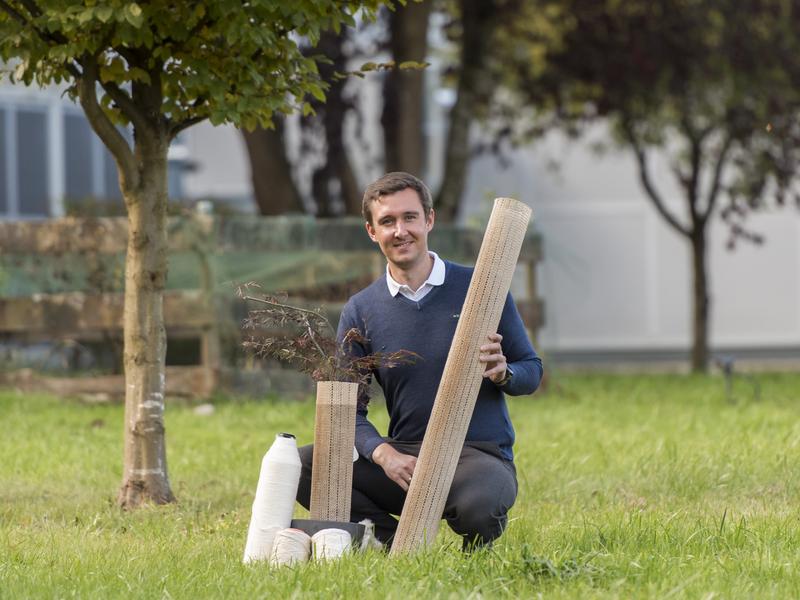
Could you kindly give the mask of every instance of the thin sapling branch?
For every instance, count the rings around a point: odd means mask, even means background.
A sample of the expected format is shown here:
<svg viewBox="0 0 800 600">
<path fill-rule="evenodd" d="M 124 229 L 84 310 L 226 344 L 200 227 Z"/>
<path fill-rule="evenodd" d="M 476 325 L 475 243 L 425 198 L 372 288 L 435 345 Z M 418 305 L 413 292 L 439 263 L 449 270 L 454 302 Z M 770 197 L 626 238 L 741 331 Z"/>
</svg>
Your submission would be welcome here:
<svg viewBox="0 0 800 600">
<path fill-rule="evenodd" d="M 281 333 L 267 337 L 252 335 L 243 342 L 243 346 L 259 358 L 274 358 L 310 375 L 316 381 L 346 381 L 367 384 L 372 371 L 378 368 L 390 368 L 414 362 L 419 356 L 411 351 L 379 352 L 359 356 L 348 351 L 355 344 L 365 347 L 369 341 L 356 327 L 346 331 L 340 343 L 336 342 L 336 332 L 332 325 L 319 309 L 312 310 L 287 304 L 276 296 L 265 294 L 256 283 L 250 282 L 238 287 L 237 294 L 240 298 L 262 304 L 264 308 L 250 310 L 242 325 L 245 330 L 277 332 Z M 254 295 L 253 290 L 258 290 L 258 295 Z"/>
</svg>

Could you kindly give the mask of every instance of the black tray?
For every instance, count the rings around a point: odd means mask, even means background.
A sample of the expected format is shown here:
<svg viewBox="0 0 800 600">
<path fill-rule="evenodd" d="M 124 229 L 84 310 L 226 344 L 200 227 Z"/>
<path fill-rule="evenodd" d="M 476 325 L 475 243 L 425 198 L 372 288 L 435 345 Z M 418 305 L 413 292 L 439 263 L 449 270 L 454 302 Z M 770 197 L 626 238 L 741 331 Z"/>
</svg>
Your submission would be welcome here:
<svg viewBox="0 0 800 600">
<path fill-rule="evenodd" d="M 293 519 L 290 527 L 302 530 L 310 536 L 312 536 L 321 530 L 329 528 L 341 529 L 349 532 L 351 536 L 353 546 L 359 547 L 366 528 L 363 524 L 349 522 L 327 521 L 304 519 Z"/>
</svg>

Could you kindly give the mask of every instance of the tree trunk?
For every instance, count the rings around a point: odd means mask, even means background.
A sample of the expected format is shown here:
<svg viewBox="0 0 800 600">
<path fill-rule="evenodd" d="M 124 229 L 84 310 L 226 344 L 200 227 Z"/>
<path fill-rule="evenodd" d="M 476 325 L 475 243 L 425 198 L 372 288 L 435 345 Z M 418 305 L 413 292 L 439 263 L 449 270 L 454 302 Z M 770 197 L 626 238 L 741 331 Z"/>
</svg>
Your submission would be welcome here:
<svg viewBox="0 0 800 600">
<path fill-rule="evenodd" d="M 708 288 L 708 276 L 706 260 L 706 233 L 705 226 L 696 224 L 690 239 L 692 251 L 693 279 L 693 340 L 691 356 L 691 367 L 693 372 L 707 372 L 709 359 L 709 325 L 708 320 L 710 302 Z"/>
<path fill-rule="evenodd" d="M 460 4 L 462 28 L 462 33 L 457 91 L 457 98 L 449 117 L 449 128 L 445 147 L 444 170 L 443 179 L 435 204 L 438 218 L 447 221 L 456 220 L 464 189 L 471 150 L 469 136 L 471 124 L 491 84 L 482 72 L 496 22 L 495 3 L 485 0 L 462 0 Z"/>
<path fill-rule="evenodd" d="M 326 162 L 315 170 L 312 174 L 311 178 L 312 188 L 312 194 L 316 207 L 316 217 L 321 218 L 327 218 L 335 216 L 332 199 L 329 186 L 330 165 L 326 157 Z"/>
<path fill-rule="evenodd" d="M 340 184 L 340 191 L 344 203 L 345 213 L 349 215 L 360 215 L 362 206 L 360 188 L 345 148 L 343 143 L 340 150 L 335 151 L 333 166 Z"/>
<path fill-rule="evenodd" d="M 328 185 L 338 183 L 338 194 L 346 214 L 357 215 L 361 214 L 361 197 L 358 183 L 349 156 L 345 142 L 345 134 L 344 125 L 348 112 L 352 107 L 351 103 L 345 98 L 344 91 L 346 80 L 334 80 L 328 93 L 328 100 L 321 110 L 326 146 L 326 163 L 320 168 L 325 171 L 321 176 L 325 179 L 326 192 L 328 196 L 328 209 L 330 213 L 330 191 Z M 330 45 L 338 49 L 332 53 L 334 62 L 330 67 L 343 70 L 346 66 L 346 60 L 340 49 L 347 39 L 342 36 L 331 36 Z M 327 67 L 320 67 L 320 73 L 332 78 L 332 74 L 327 74 Z M 326 53 L 330 58 L 331 54 Z"/>
<path fill-rule="evenodd" d="M 123 190 L 128 212 L 129 227 L 125 277 L 124 331 L 125 409 L 123 480 L 118 499 L 121 507 L 132 508 L 148 501 L 160 504 L 175 501 L 168 479 L 165 447 L 164 408 L 166 339 L 162 302 L 167 272 L 166 208 L 167 204 L 167 152 L 169 144 L 166 135 L 144 134 L 136 138 L 135 156 L 140 177 L 136 188 Z"/>
<path fill-rule="evenodd" d="M 422 177 L 425 164 L 425 148 L 423 127 L 424 111 L 424 70 L 408 69 L 393 69 L 386 74 L 383 90 L 383 108 L 381 118 L 384 137 L 385 171 L 405 171 Z M 403 7 L 399 6 L 389 13 L 390 45 L 393 60 L 398 64 L 407 61 L 422 62 L 426 60 L 428 47 L 427 40 L 432 1 L 427 0 L 419 3 L 409 3 Z"/>
<path fill-rule="evenodd" d="M 258 128 L 252 132 L 242 130 L 250 162 L 254 196 L 261 215 L 277 215 L 293 212 L 304 213 L 302 200 L 291 174 L 291 166 L 286 155 L 283 132 L 283 122 L 276 118 L 274 130 Z"/>
<path fill-rule="evenodd" d="M 331 32 L 323 33 L 317 46 L 314 50 L 326 56 L 331 62 L 321 64 L 319 68 L 320 76 L 330 84 L 325 103 L 314 103 L 317 114 L 312 125 L 320 125 L 325 142 L 325 152 L 324 161 L 316 170 L 312 176 L 312 186 L 314 198 L 317 205 L 317 216 L 324 217 L 336 216 L 343 210 L 345 214 L 356 215 L 361 214 L 361 199 L 360 188 L 351 163 L 345 141 L 345 123 L 348 113 L 355 107 L 345 91 L 348 80 L 336 78 L 335 74 L 346 70 L 349 58 L 344 49 L 349 39 L 347 30 L 343 29 L 339 33 Z"/>
<path fill-rule="evenodd" d="M 445 147 L 444 170 L 442 182 L 435 205 L 437 218 L 443 221 L 453 221 L 457 218 L 459 205 L 463 194 L 470 151 L 469 144 L 469 133 L 471 124 L 472 102 L 469 97 L 469 92 L 459 89 L 457 101 L 451 110 L 448 134 Z"/>
</svg>

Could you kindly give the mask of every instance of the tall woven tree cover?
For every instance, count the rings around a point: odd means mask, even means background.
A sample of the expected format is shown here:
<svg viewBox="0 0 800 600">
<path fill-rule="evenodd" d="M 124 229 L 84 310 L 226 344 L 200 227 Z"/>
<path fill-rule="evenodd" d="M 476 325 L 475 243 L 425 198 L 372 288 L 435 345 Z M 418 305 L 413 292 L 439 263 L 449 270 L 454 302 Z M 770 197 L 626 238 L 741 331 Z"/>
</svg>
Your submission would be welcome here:
<svg viewBox="0 0 800 600">
<path fill-rule="evenodd" d="M 480 347 L 488 342 L 487 335 L 497 332 L 503 308 L 531 215 L 531 209 L 521 202 L 507 198 L 496 198 L 445 366 L 391 551 L 393 555 L 416 551 L 434 542 L 477 398 L 486 364 L 479 361 Z"/>
<path fill-rule="evenodd" d="M 255 496 L 252 508 L 252 515 L 248 533 L 243 561 L 245 564 L 269 558 L 275 536 L 281 530 L 290 526 L 301 472 L 301 464 L 294 435 L 280 432 L 263 458 Z"/>
<path fill-rule="evenodd" d="M 332 381 L 317 382 L 315 428 L 310 505 L 310 518 L 316 520 L 342 521 L 348 522 L 350 518 L 353 466 L 353 454 L 358 384 Z"/>
</svg>

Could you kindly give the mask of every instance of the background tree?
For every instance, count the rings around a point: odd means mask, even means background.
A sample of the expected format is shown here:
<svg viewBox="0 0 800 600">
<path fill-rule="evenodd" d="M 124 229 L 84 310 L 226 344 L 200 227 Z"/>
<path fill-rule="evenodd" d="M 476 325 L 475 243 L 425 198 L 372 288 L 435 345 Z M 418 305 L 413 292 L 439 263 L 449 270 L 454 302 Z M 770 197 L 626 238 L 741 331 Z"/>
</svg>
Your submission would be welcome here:
<svg viewBox="0 0 800 600">
<path fill-rule="evenodd" d="M 517 138 L 528 139 L 554 127 L 578 135 L 588 123 L 607 119 L 618 143 L 635 156 L 641 185 L 658 213 L 690 245 L 693 277 L 693 339 L 690 363 L 694 371 L 706 370 L 709 360 L 710 287 L 707 261 L 708 225 L 724 197 L 728 216 L 740 214 L 748 207 L 759 207 L 772 198 L 783 204 L 797 175 L 800 102 L 800 5 L 796 2 L 715 0 L 697 3 L 671 0 L 617 2 L 612 0 L 547 0 L 525 5 L 526 14 L 515 21 L 499 42 L 503 44 L 502 76 L 513 101 L 498 101 L 493 114 L 507 125 L 514 124 Z M 682 209 L 675 209 L 653 179 L 651 159 L 656 152 L 666 158 L 683 197 Z"/>
<path fill-rule="evenodd" d="M 320 66 L 320 76 L 330 87 L 323 102 L 316 99 L 309 100 L 313 111 L 299 117 L 296 130 L 300 135 L 290 141 L 281 122 L 274 129 L 258 128 L 251 132 L 243 131 L 251 167 L 254 196 L 261 215 L 271 215 L 309 211 L 320 217 L 361 214 L 361 183 L 357 180 L 353 158 L 367 167 L 382 161 L 386 170 L 407 170 L 418 174 L 424 167 L 425 146 L 423 137 L 424 69 L 419 68 L 427 55 L 427 36 L 432 0 L 422 0 L 395 6 L 381 11 L 378 23 L 361 22 L 358 26 L 324 33 L 316 47 L 307 51 L 324 54 L 326 60 Z M 361 94 L 363 83 L 345 75 L 364 63 L 372 81 L 383 77 L 383 102 L 379 124 L 383 134 L 383 157 L 376 157 L 363 138 L 363 126 L 368 118 Z M 302 177 L 311 181 L 309 196 L 304 203 L 297 183 Z M 389 62 L 375 63 L 375 57 L 389 52 Z M 294 144 L 298 158 L 291 161 L 289 147 Z M 363 143 L 346 145 L 348 134 Z M 348 130 L 347 123 L 355 123 L 356 127 Z"/>
<path fill-rule="evenodd" d="M 520 14 L 523 4 L 516 0 L 460 0 L 447 8 L 453 19 L 448 27 L 449 37 L 458 47 L 458 58 L 452 68 L 456 98 L 448 116 L 448 126 L 444 152 L 444 170 L 442 182 L 435 198 L 437 217 L 447 222 L 457 219 L 465 188 L 469 163 L 476 150 L 470 133 L 475 122 L 484 117 L 498 81 L 498 72 L 504 60 L 499 38 L 506 35 L 506 28 L 511 27 Z"/>
<path fill-rule="evenodd" d="M 257 127 L 252 130 L 243 129 L 242 132 L 251 167 L 251 177 L 253 188 L 253 194 L 259 213 L 266 216 L 290 213 L 301 213 L 305 211 L 303 200 L 292 176 L 292 166 L 286 152 L 285 125 L 284 119 L 278 116 L 273 119 L 272 127 Z"/>
<path fill-rule="evenodd" d="M 428 45 L 432 14 L 443 17 L 447 37 L 454 49 L 452 63 L 446 70 L 445 78 L 454 89 L 456 101 L 447 116 L 447 137 L 444 147 L 444 176 L 435 201 L 438 216 L 444 220 L 456 220 L 463 196 L 468 165 L 476 150 L 470 135 L 471 127 L 486 110 L 496 82 L 488 65 L 503 58 L 495 49 L 495 36 L 502 35 L 504 26 L 519 13 L 519 0 L 422 0 L 382 11 L 378 25 L 345 30 L 321 43 L 330 62 L 320 72 L 332 83 L 324 108 L 315 106 L 316 114 L 302 118 L 299 159 L 293 165 L 295 173 L 312 159 L 320 164 L 308 175 L 313 182 L 310 200 L 318 217 L 360 213 L 360 192 L 364 182 L 357 182 L 351 160 L 370 167 L 378 162 L 382 171 L 403 170 L 425 176 L 430 151 L 424 134 L 426 69 L 419 68 L 427 59 L 431 50 Z M 244 133 L 254 181 L 254 194 L 261 214 L 267 215 L 302 210 L 296 185 L 283 168 L 287 162 L 287 141 L 281 129 Z M 388 63 L 382 63 L 380 70 L 383 101 L 378 118 L 383 140 L 383 157 L 376 159 L 366 144 L 359 154 L 357 145 L 344 148 L 346 118 L 354 118 L 360 125 L 370 119 L 360 101 L 359 89 L 350 87 L 339 76 L 353 61 L 370 61 L 382 53 L 388 54 Z M 274 179 L 268 175 L 281 170 Z M 384 68 L 392 63 L 396 68 Z"/>
<path fill-rule="evenodd" d="M 161 2 L 139 3 L 120 0 L 73 2 L 62 0 L 0 0 L 0 60 L 11 61 L 13 82 L 66 85 L 68 95 L 78 99 L 91 125 L 115 158 L 130 225 L 125 276 L 124 355 L 126 386 L 124 472 L 119 501 L 122 506 L 135 506 L 145 501 L 162 503 L 174 500 L 167 474 L 163 423 L 166 341 L 162 307 L 166 270 L 167 150 L 172 139 L 184 129 L 207 118 L 214 124 L 229 122 L 247 128 L 270 125 L 274 116 L 294 110 L 308 92 L 318 99 L 325 97 L 315 58 L 302 54 L 298 40 L 318 41 L 322 30 L 354 23 L 353 11 L 363 7 L 373 11 L 379 2 L 298 1 L 291 4 L 256 0 L 244 3 L 225 0 L 185 3 Z M 132 124 L 134 142 L 130 144 L 117 126 Z"/>
<path fill-rule="evenodd" d="M 296 130 L 300 135 L 293 141 L 301 158 L 295 165 L 290 158 L 285 119 L 276 119 L 273 127 L 257 127 L 252 131 L 242 130 L 250 162 L 254 197 L 261 215 L 312 212 L 321 217 L 333 216 L 341 213 L 360 214 L 360 195 L 345 139 L 345 123 L 349 116 L 357 116 L 357 101 L 352 90 L 346 87 L 350 79 L 342 75 L 348 70 L 350 59 L 359 51 L 354 35 L 358 30 L 354 27 L 343 27 L 336 31 L 323 32 L 316 46 L 303 46 L 306 55 L 321 55 L 325 59 L 319 63 L 319 76 L 329 87 L 324 98 L 309 98 L 308 108 L 299 119 Z M 311 184 L 309 203 L 304 201 L 295 177 L 307 177 Z"/>
<path fill-rule="evenodd" d="M 382 91 L 383 105 L 380 119 L 384 141 L 384 171 L 403 171 L 420 174 L 424 171 L 427 150 L 423 132 L 425 95 L 424 90 L 426 73 L 425 69 L 393 69 L 385 72 Z M 408 62 L 423 63 L 428 57 L 428 39 L 430 20 L 433 4 L 431 0 L 415 3 L 410 3 L 393 11 L 384 11 L 387 22 L 387 36 L 386 45 L 392 59 L 397 65 Z"/>
<path fill-rule="evenodd" d="M 355 100 L 346 88 L 349 79 L 341 75 L 347 70 L 353 44 L 350 40 L 353 30 L 349 28 L 336 32 L 325 32 L 316 48 L 329 59 L 320 66 L 320 75 L 330 86 L 325 103 L 318 102 L 313 105 L 316 114 L 301 116 L 301 144 L 310 149 L 318 139 L 324 146 L 319 163 L 311 173 L 312 195 L 316 203 L 318 216 L 327 217 L 343 212 L 347 214 L 360 214 L 361 196 L 345 141 L 345 124 L 348 114 L 355 105 Z"/>
</svg>

